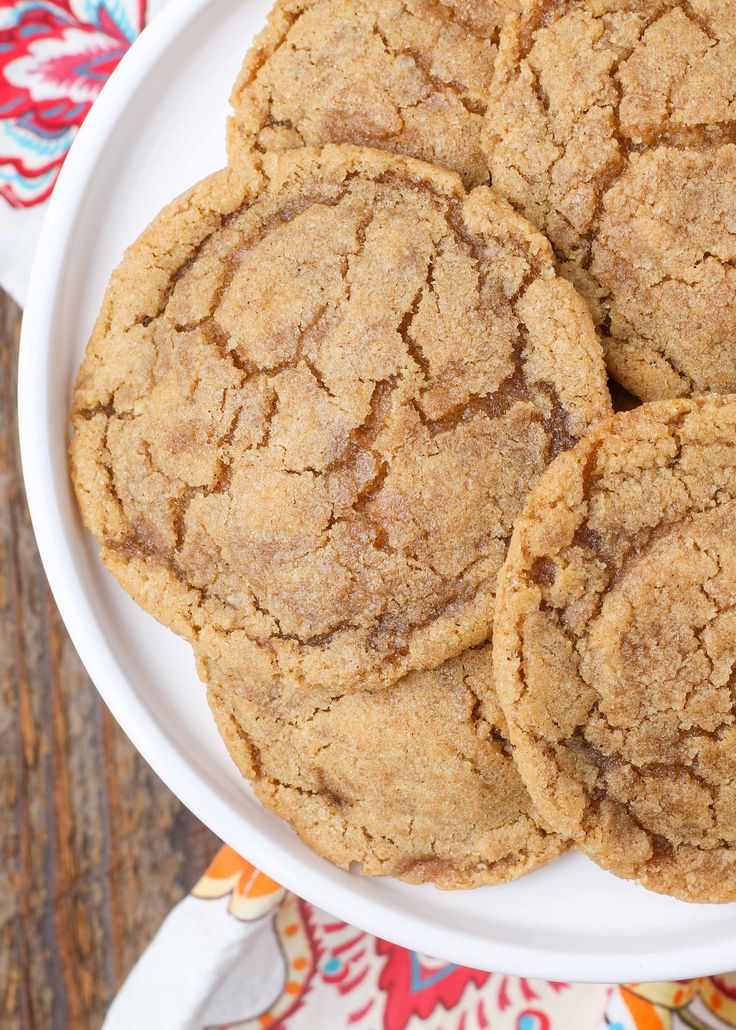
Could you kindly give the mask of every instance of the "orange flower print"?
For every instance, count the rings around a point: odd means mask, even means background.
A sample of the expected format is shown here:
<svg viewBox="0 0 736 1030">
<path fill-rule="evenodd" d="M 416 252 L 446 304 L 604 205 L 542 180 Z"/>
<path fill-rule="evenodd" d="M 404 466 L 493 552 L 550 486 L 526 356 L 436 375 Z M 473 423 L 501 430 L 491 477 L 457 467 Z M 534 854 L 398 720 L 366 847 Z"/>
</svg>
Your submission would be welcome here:
<svg viewBox="0 0 736 1030">
<path fill-rule="evenodd" d="M 708 1030 L 712 1027 L 736 1027 L 736 972 L 679 982 L 662 982 L 643 984 L 631 984 L 621 988 L 621 998 L 637 1030 L 672 1030 L 676 1027 L 691 1027 L 695 1030 Z"/>
<path fill-rule="evenodd" d="M 225 844 L 220 850 L 192 892 L 195 897 L 211 900 L 231 895 L 228 911 L 239 920 L 250 921 L 260 918 L 279 904 L 286 894 L 286 890 Z"/>
</svg>

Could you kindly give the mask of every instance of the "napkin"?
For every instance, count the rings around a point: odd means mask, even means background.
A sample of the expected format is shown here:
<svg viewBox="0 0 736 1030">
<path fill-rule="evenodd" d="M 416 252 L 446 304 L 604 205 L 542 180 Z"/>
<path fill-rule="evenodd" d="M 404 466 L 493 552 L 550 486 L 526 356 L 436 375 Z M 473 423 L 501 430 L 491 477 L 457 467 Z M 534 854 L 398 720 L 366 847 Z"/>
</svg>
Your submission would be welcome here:
<svg viewBox="0 0 736 1030">
<path fill-rule="evenodd" d="M 224 846 L 190 895 L 173 910 L 129 976 L 109 1012 L 103 1030 L 155 1027 L 159 1030 L 353 1030 L 686 1030 L 720 1030 L 736 1026 L 736 973 L 682 982 L 617 987 L 547 982 L 478 971 L 407 950 L 358 930 L 291 894 L 230 849 Z M 22 305 L 45 206 L 75 134 L 105 82 L 147 20 L 162 6 L 163 0 L 0 0 L 0 285 Z"/>
<path fill-rule="evenodd" d="M 0 0 L 0 285 L 22 305 L 25 299 L 29 274 L 45 206 L 72 141 L 101 88 L 143 26 L 165 2 L 161 0 Z"/>
<path fill-rule="evenodd" d="M 126 1030 L 139 1025 L 165 1030 L 257 1030 L 270 1027 L 285 1030 L 536 1030 L 719 1030 L 736 1026 L 736 973 L 678 983 L 632 984 L 621 987 L 550 982 L 476 971 L 405 949 L 350 926 L 288 892 L 225 845 L 189 896 L 176 906 L 122 988 L 110 1010 L 102 1030 Z"/>
</svg>

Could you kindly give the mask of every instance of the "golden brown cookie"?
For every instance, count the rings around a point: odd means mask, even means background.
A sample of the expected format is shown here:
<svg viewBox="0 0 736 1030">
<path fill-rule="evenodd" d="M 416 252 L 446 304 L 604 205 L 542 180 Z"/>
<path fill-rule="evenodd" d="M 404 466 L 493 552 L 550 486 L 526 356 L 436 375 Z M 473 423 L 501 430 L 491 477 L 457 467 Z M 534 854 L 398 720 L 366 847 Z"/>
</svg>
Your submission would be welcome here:
<svg viewBox="0 0 736 1030">
<path fill-rule="evenodd" d="M 692 901 L 736 900 L 736 396 L 716 397 L 650 403 L 600 423 L 584 440 L 553 463 L 537 484 L 516 526 L 499 585 L 494 640 L 494 672 L 520 771 L 541 814 L 603 866 L 621 876 L 639 879 L 646 887 Z"/>
<path fill-rule="evenodd" d="M 458 171 L 468 188 L 487 180 L 489 171 L 480 146 L 480 134 L 497 48 L 498 33 L 507 11 L 517 9 L 515 0 L 278 0 L 265 27 L 247 54 L 231 97 L 233 112 L 228 129 L 228 156 L 236 164 L 254 148 L 261 151 L 337 143 L 361 144 L 406 154 Z"/>
<path fill-rule="evenodd" d="M 561 270 L 587 298 L 603 340 L 609 370 L 628 390 L 645 400 L 699 393 L 736 391 L 736 78 L 736 5 L 722 2 L 657 0 L 533 0 L 521 18 L 510 19 L 502 39 L 486 121 L 486 144 L 494 185 L 552 240 Z"/>
<path fill-rule="evenodd" d="M 548 242 L 486 186 L 466 194 L 457 175 L 369 148 L 329 147 L 270 155 L 246 183 L 231 170 L 210 177 L 163 212 L 130 250 L 112 279 L 77 382 L 74 403 L 73 475 L 84 520 L 100 543 L 102 559 L 139 603 L 193 643 L 204 669 L 213 661 L 255 679 L 346 690 L 387 685 L 414 668 L 434 667 L 487 638 L 492 617 L 496 575 L 528 487 L 551 459 L 610 409 L 600 349 L 586 306 L 566 281 L 556 277 Z"/>
<path fill-rule="evenodd" d="M 444 888 L 465 888 L 511 880 L 557 857 L 566 845 L 540 821 L 510 757 L 503 718 L 490 683 L 490 645 L 468 652 L 433 671 L 413 673 L 381 692 L 302 691 L 275 685 L 257 690 L 240 681 L 226 683 L 214 677 L 209 692 L 210 704 L 229 751 L 263 803 L 288 822 L 311 848 L 344 868 L 358 861 L 365 875 L 394 875 L 411 882 L 432 882 Z"/>
</svg>

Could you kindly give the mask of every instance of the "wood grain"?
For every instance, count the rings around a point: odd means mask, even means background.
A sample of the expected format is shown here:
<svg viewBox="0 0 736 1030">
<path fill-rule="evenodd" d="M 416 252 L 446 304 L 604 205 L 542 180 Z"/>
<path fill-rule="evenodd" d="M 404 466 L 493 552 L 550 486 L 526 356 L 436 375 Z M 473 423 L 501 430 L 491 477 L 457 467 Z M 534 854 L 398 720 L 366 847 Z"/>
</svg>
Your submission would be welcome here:
<svg viewBox="0 0 736 1030">
<path fill-rule="evenodd" d="M 0 293 L 0 1028 L 44 1030 L 98 1028 L 120 983 L 171 907 L 194 883 L 217 848 L 218 842 L 172 795 L 134 750 L 108 713 L 84 671 L 59 618 L 36 551 L 20 477 L 15 406 L 16 374 L 20 311 Z"/>
</svg>

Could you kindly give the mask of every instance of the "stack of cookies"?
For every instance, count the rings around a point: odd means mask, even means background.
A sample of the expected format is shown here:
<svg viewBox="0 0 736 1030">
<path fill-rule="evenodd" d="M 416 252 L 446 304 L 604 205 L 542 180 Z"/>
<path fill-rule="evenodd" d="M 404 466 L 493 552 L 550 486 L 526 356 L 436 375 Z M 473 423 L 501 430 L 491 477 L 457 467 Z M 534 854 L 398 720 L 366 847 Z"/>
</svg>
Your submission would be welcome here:
<svg viewBox="0 0 736 1030">
<path fill-rule="evenodd" d="M 166 207 L 132 246 L 111 279 L 75 388 L 71 471 L 84 521 L 100 544 L 102 559 L 137 602 L 192 644 L 221 736 L 259 797 L 319 853 L 341 866 L 451 888 L 506 882 L 577 846 L 614 873 L 692 901 L 736 899 L 736 395 L 736 3 L 726 0 L 535 0 L 521 10 L 513 0 L 280 0 L 245 60 L 232 95 L 227 166 Z M 605 368 L 629 393 L 625 411 L 613 416 Z"/>
</svg>

